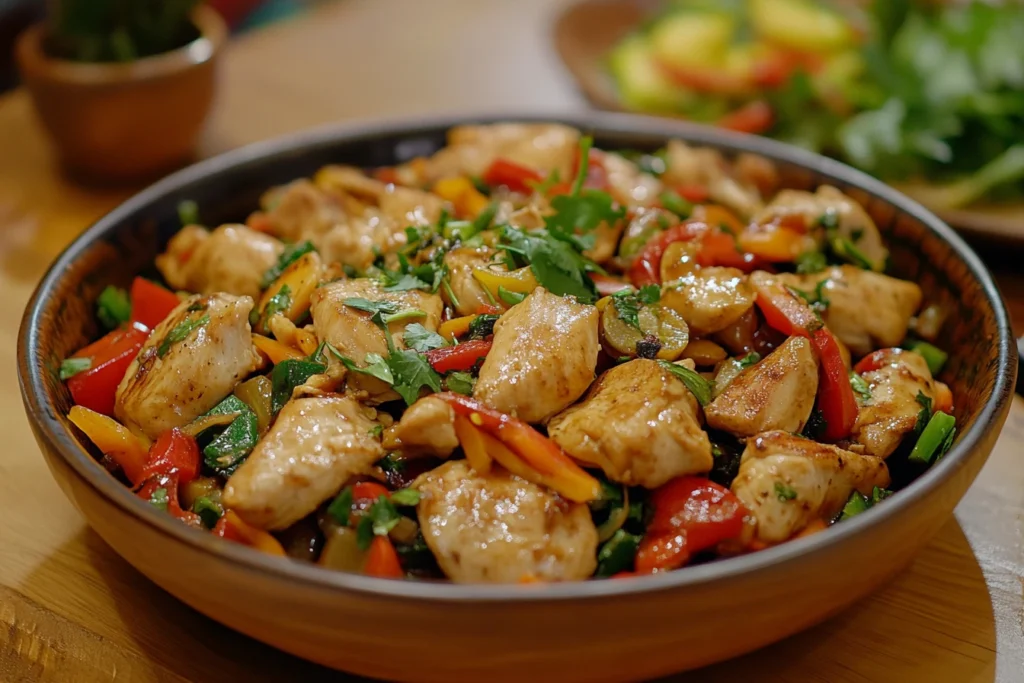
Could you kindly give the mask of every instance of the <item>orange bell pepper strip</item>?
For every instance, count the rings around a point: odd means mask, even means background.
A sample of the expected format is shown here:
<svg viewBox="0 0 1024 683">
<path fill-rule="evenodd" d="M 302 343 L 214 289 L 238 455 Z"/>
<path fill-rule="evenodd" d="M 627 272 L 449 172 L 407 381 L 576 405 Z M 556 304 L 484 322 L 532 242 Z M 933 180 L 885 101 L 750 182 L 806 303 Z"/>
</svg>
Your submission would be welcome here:
<svg viewBox="0 0 1024 683">
<path fill-rule="evenodd" d="M 233 510 L 226 510 L 224 514 L 219 520 L 212 531 L 213 535 L 257 549 L 272 555 L 285 556 L 286 554 L 282 546 L 274 537 L 264 530 L 251 526 L 243 520 Z"/>
<path fill-rule="evenodd" d="M 130 292 L 130 298 L 132 310 L 132 320 L 140 322 L 151 329 L 155 327 L 167 317 L 181 302 L 176 294 L 150 281 L 137 276 L 133 281 Z"/>
<path fill-rule="evenodd" d="M 486 476 L 491 471 L 493 460 L 487 449 L 488 444 L 484 438 L 484 434 L 464 416 L 456 414 L 453 421 L 453 425 L 459 442 L 472 469 L 482 476 Z"/>
<path fill-rule="evenodd" d="M 402 567 L 398 556 L 393 545 L 387 536 L 374 536 L 369 549 L 364 567 L 364 573 L 370 576 L 381 578 L 400 579 L 405 577 L 405 573 Z"/>
<path fill-rule="evenodd" d="M 503 450 L 491 451 L 489 443 L 488 453 L 511 471 L 531 481 L 547 486 L 564 497 L 575 502 L 586 502 L 597 499 L 602 491 L 599 482 L 575 463 L 552 441 L 538 432 L 525 422 L 490 408 L 475 400 L 461 395 L 446 392 L 434 395 L 450 405 L 456 414 L 467 418 L 486 435 L 492 437 L 519 461 L 524 466 L 516 472 L 501 460 L 508 455 Z"/>
<path fill-rule="evenodd" d="M 438 334 L 447 340 L 463 336 L 469 332 L 470 323 L 477 317 L 475 314 L 450 319 L 441 323 L 438 328 Z"/>
<path fill-rule="evenodd" d="M 285 360 L 294 359 L 301 359 L 305 357 L 301 352 L 274 339 L 253 333 L 252 336 L 253 343 L 256 348 L 268 357 L 271 362 L 275 365 Z"/>
<path fill-rule="evenodd" d="M 68 417 L 93 443 L 101 451 L 118 465 L 132 484 L 137 485 L 145 479 L 144 471 L 147 459 L 146 447 L 132 432 L 112 418 L 76 404 L 70 409 Z"/>
</svg>

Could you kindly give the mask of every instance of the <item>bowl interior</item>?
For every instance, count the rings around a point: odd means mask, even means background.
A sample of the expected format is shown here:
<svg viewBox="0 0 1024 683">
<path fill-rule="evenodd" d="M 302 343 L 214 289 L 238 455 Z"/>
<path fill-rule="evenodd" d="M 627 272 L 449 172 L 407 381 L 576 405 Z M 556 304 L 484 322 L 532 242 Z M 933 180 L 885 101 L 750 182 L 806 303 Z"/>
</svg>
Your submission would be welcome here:
<svg viewBox="0 0 1024 683">
<path fill-rule="evenodd" d="M 41 283 L 26 312 L 19 341 L 19 371 L 29 416 L 74 468 L 96 483 L 105 476 L 130 505 L 134 497 L 90 459 L 88 442 L 65 419 L 72 399 L 57 374 L 60 361 L 97 335 L 93 301 L 106 285 L 127 286 L 135 275 L 152 273 L 153 258 L 179 227 L 176 205 L 187 198 L 197 202 L 203 223 L 241 222 L 257 205 L 259 195 L 269 187 L 309 175 L 325 164 L 342 163 L 368 167 L 387 165 L 430 153 L 444 145 L 447 127 L 461 122 L 502 120 L 493 118 L 416 124 L 386 124 L 364 128 L 332 128 L 248 147 L 188 168 L 147 189 L 98 222 L 64 252 Z M 910 488 L 924 493 L 954 471 L 968 455 L 974 442 L 1003 414 L 1015 379 L 1016 361 L 1008 318 L 996 288 L 980 261 L 947 226 L 919 206 L 880 183 L 841 164 L 764 139 L 738 135 L 689 124 L 615 114 L 589 114 L 576 120 L 554 117 L 594 134 L 597 147 L 655 150 L 671 136 L 719 148 L 730 154 L 749 150 L 774 159 L 788 188 L 813 189 L 821 184 L 833 184 L 863 204 L 878 225 L 891 250 L 891 274 L 920 283 L 927 304 L 938 303 L 948 314 L 937 343 L 950 354 L 941 376 L 954 393 L 959 433 L 954 449 Z M 898 511 L 900 496 L 836 530 L 807 539 L 808 546 L 831 542 Z M 705 575 L 728 563 L 753 567 L 785 552 L 783 547 L 673 574 L 671 581 L 685 581 L 687 575 Z M 158 513 L 141 504 L 135 508 L 161 526 Z M 552 120 L 535 117 L 505 117 L 509 120 Z M 184 529 L 180 531 L 199 538 L 202 534 Z M 313 569 L 325 577 L 334 573 Z"/>
</svg>

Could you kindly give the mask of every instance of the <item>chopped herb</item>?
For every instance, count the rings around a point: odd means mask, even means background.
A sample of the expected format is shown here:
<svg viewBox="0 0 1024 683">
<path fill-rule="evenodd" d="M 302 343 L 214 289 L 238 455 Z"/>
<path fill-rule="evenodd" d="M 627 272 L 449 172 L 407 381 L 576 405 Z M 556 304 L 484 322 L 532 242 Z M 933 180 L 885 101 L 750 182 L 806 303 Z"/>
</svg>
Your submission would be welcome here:
<svg viewBox="0 0 1024 683">
<path fill-rule="evenodd" d="M 781 482 L 775 482 L 774 489 L 775 494 L 780 501 L 785 502 L 793 500 L 797 498 L 797 492 L 789 486 Z"/>
<path fill-rule="evenodd" d="M 755 352 L 751 352 L 739 360 L 740 367 L 744 369 L 754 365 L 758 363 L 761 359 L 760 353 Z"/>
<path fill-rule="evenodd" d="M 463 236 L 463 241 L 484 231 L 489 229 L 498 211 L 499 203 L 493 200 L 473 221 L 471 228 L 472 234 L 468 236 Z"/>
<path fill-rule="evenodd" d="M 370 437 L 376 438 L 380 438 L 382 434 L 383 430 L 383 425 L 377 424 L 370 429 L 368 433 Z"/>
<path fill-rule="evenodd" d="M 870 386 L 866 380 L 856 373 L 851 371 L 850 374 L 850 382 L 853 390 L 862 403 L 865 403 L 871 400 L 872 396 Z"/>
<path fill-rule="evenodd" d="M 940 411 L 933 414 L 928 421 L 909 456 L 909 461 L 926 465 L 931 463 L 937 454 L 941 457 L 950 446 L 955 435 L 955 417 Z"/>
<path fill-rule="evenodd" d="M 199 516 L 204 526 L 209 529 L 212 529 L 223 514 L 223 508 L 221 504 L 212 498 L 207 496 L 200 496 L 193 502 L 192 511 Z"/>
<path fill-rule="evenodd" d="M 327 509 L 327 513 L 340 525 L 345 526 L 349 525 L 353 501 L 353 488 L 347 485 L 330 504 Z"/>
<path fill-rule="evenodd" d="M 429 330 L 419 323 L 412 323 L 406 327 L 403 337 L 406 346 L 420 352 L 441 348 L 448 345 L 445 339 L 435 332 Z"/>
<path fill-rule="evenodd" d="M 813 292 L 809 292 L 792 287 L 786 287 L 792 294 L 804 300 L 816 313 L 820 314 L 826 312 L 830 304 L 830 301 L 825 294 L 825 288 L 831 279 L 826 278 L 817 283 Z"/>
<path fill-rule="evenodd" d="M 389 301 L 372 301 L 362 297 L 351 297 L 343 300 L 343 305 L 359 310 L 371 313 L 371 320 L 379 326 L 383 327 L 387 324 L 387 320 L 386 316 L 390 316 L 398 314 L 400 309 L 399 305 Z"/>
<path fill-rule="evenodd" d="M 620 528 L 600 549 L 598 553 L 598 565 L 594 575 L 600 577 L 610 577 L 620 572 L 630 570 L 633 566 L 638 548 L 642 539 L 640 535 L 631 534 Z"/>
<path fill-rule="evenodd" d="M 921 355 L 925 360 L 933 377 L 940 373 L 948 358 L 948 353 L 927 342 L 922 341 L 918 341 L 910 345 L 911 350 Z"/>
<path fill-rule="evenodd" d="M 847 520 L 868 510 L 872 505 L 871 501 L 866 497 L 855 490 L 851 494 L 847 502 L 844 506 L 840 515 L 839 521 Z"/>
<path fill-rule="evenodd" d="M 495 314 L 482 314 L 477 316 L 469 323 L 469 339 L 483 339 L 494 334 L 494 327 L 500 316 Z"/>
<path fill-rule="evenodd" d="M 706 406 L 711 400 L 712 389 L 708 381 L 695 371 L 684 366 L 675 364 L 667 361 L 658 361 L 661 366 L 668 370 L 681 380 L 694 395 L 701 406 Z"/>
<path fill-rule="evenodd" d="M 498 292 L 499 297 L 506 305 L 513 306 L 521 302 L 526 298 L 526 294 L 514 292 L 512 292 L 499 285 Z"/>
<path fill-rule="evenodd" d="M 91 358 L 76 358 L 72 357 L 64 360 L 60 365 L 59 376 L 61 380 L 66 380 L 84 371 L 88 370 L 91 366 Z"/>
<path fill-rule="evenodd" d="M 441 377 L 430 365 L 424 356 L 412 350 L 393 350 L 387 361 L 394 377 L 393 389 L 405 400 L 408 405 L 412 405 L 419 397 L 421 388 L 425 386 L 437 393 L 441 390 Z"/>
<path fill-rule="evenodd" d="M 831 240 L 830 244 L 833 252 L 836 256 L 845 260 L 865 270 L 874 270 L 872 262 L 853 242 L 846 238 L 841 236 L 834 236 Z"/>
<path fill-rule="evenodd" d="M 199 208 L 196 202 L 192 200 L 183 200 L 177 204 L 177 212 L 179 220 L 182 226 L 193 225 L 198 225 L 200 221 L 199 216 Z"/>
<path fill-rule="evenodd" d="M 796 272 L 802 274 L 815 274 L 824 271 L 827 267 L 827 261 L 824 253 L 816 250 L 813 250 L 804 252 L 795 258 L 796 267 Z"/>
<path fill-rule="evenodd" d="M 892 491 L 875 486 L 873 489 L 871 499 L 872 505 L 877 504 L 883 500 L 893 495 Z"/>
<path fill-rule="evenodd" d="M 287 359 L 274 366 L 270 374 L 272 386 L 272 410 L 276 414 L 291 397 L 295 388 L 303 384 L 312 376 L 326 372 L 327 365 L 317 361 L 306 359 Z"/>
<path fill-rule="evenodd" d="M 468 396 L 472 395 L 476 380 L 469 372 L 455 371 L 448 374 L 445 378 L 445 385 L 448 391 Z"/>
<path fill-rule="evenodd" d="M 397 506 L 414 506 L 418 504 L 420 500 L 420 494 L 417 489 L 404 488 L 393 492 L 390 496 L 390 501 Z"/>
<path fill-rule="evenodd" d="M 408 309 L 404 309 L 394 314 L 383 316 L 383 322 L 385 325 L 406 320 L 426 317 L 427 315 L 425 311 L 418 309 L 410 308 Z"/>
<path fill-rule="evenodd" d="M 330 347 L 332 351 L 345 366 L 350 371 L 356 372 L 374 377 L 390 385 L 394 384 L 394 377 L 386 360 L 378 354 L 374 353 L 368 353 L 364 360 L 365 366 L 361 367 L 350 359 L 341 355 L 332 347 Z"/>
<path fill-rule="evenodd" d="M 638 316 L 639 315 L 640 303 L 636 291 L 629 289 L 624 289 L 612 294 L 612 304 L 614 305 L 620 319 L 627 324 L 639 330 L 640 328 Z"/>
<path fill-rule="evenodd" d="M 382 494 L 374 504 L 368 509 L 368 515 L 372 520 L 373 524 L 372 528 L 375 535 L 385 536 L 399 523 L 401 516 L 388 496 Z"/>
<path fill-rule="evenodd" d="M 473 175 L 473 176 L 468 177 L 476 190 L 485 196 L 489 196 L 491 192 L 491 188 L 486 184 L 480 176 Z"/>
<path fill-rule="evenodd" d="M 357 542 L 358 547 L 362 550 L 368 550 L 374 538 L 374 523 L 371 517 L 367 514 L 360 517 L 356 526 Z"/>
<path fill-rule="evenodd" d="M 304 255 L 311 252 L 316 251 L 315 246 L 308 240 L 286 246 L 278 259 L 277 263 L 266 271 L 263 275 L 261 283 L 261 289 L 266 289 L 276 280 L 277 280 L 285 269 Z"/>
<path fill-rule="evenodd" d="M 459 300 L 455 295 L 451 287 L 449 279 L 446 274 L 441 281 L 441 285 L 447 297 L 449 302 L 453 307 L 458 308 L 460 305 Z"/>
<path fill-rule="evenodd" d="M 207 310 L 208 306 L 201 300 L 197 300 L 188 306 L 186 309 L 187 312 L 198 312 Z"/>
<path fill-rule="evenodd" d="M 637 297 L 642 304 L 650 305 L 659 302 L 661 297 L 661 290 L 659 286 L 653 284 L 642 286 L 637 293 Z"/>
<path fill-rule="evenodd" d="M 376 466 L 380 468 L 385 475 L 390 479 L 402 474 L 405 469 L 405 463 L 394 454 L 390 454 L 376 462 Z"/>
<path fill-rule="evenodd" d="M 596 298 L 596 290 L 593 283 L 586 273 L 598 267 L 583 256 L 571 240 L 565 240 L 541 230 L 528 233 L 510 226 L 505 226 L 502 230 L 502 239 L 506 241 L 505 250 L 522 256 L 523 260 L 529 264 L 539 284 L 555 295 L 562 296 L 573 296 L 583 303 L 592 303 Z"/>
<path fill-rule="evenodd" d="M 429 291 L 432 287 L 432 283 L 422 280 L 418 277 L 410 273 L 402 274 L 398 280 L 385 286 L 384 290 L 389 292 L 402 291 L 407 291 L 421 289 Z"/>
<path fill-rule="evenodd" d="M 661 202 L 665 209 L 675 214 L 684 220 L 688 219 L 691 215 L 693 211 L 694 205 L 674 191 L 667 190 L 659 196 Z"/>
<path fill-rule="evenodd" d="M 277 293 L 269 299 L 260 316 L 265 328 L 269 320 L 278 314 L 283 314 L 289 310 L 292 304 L 291 291 L 289 285 L 283 285 Z"/>
<path fill-rule="evenodd" d="M 154 507 L 165 512 L 168 510 L 169 496 L 166 488 L 161 487 L 154 490 L 149 500 L 150 504 Z"/>
<path fill-rule="evenodd" d="M 919 390 L 916 397 L 916 401 L 921 405 L 921 409 L 918 414 L 914 432 L 915 434 L 920 435 L 931 418 L 932 414 L 932 399 Z"/>
<path fill-rule="evenodd" d="M 173 344 L 180 342 L 186 339 L 193 331 L 202 327 L 210 322 L 209 314 L 196 319 L 185 319 L 173 328 L 162 341 L 157 350 L 157 356 L 161 358 L 167 354 Z"/>
<path fill-rule="evenodd" d="M 230 476 L 251 452 L 258 440 L 258 417 L 247 405 L 245 410 L 240 413 L 220 434 L 203 449 L 204 459 L 207 466 L 224 476 Z"/>
<path fill-rule="evenodd" d="M 100 294 L 97 300 L 97 316 L 103 326 L 107 329 L 115 329 L 130 320 L 132 310 L 130 300 L 125 290 L 112 286 L 107 286 Z"/>
</svg>

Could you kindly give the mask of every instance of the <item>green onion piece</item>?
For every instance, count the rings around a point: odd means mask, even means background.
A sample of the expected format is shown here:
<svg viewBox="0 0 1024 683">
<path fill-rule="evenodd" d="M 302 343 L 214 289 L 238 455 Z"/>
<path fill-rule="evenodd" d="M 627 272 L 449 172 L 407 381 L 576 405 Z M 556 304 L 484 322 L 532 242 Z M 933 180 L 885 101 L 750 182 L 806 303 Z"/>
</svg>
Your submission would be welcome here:
<svg viewBox="0 0 1024 683">
<path fill-rule="evenodd" d="M 69 358 L 62 361 L 59 371 L 60 380 L 66 380 L 90 368 L 91 366 L 91 359 L 87 358 Z"/>
<path fill-rule="evenodd" d="M 130 320 L 132 310 L 130 300 L 125 290 L 112 286 L 107 286 L 100 294 L 97 300 L 97 316 L 105 328 L 114 329 Z"/>
<path fill-rule="evenodd" d="M 871 501 L 857 491 L 853 491 L 850 497 L 842 510 L 839 520 L 846 520 L 864 512 L 872 506 Z"/>
<path fill-rule="evenodd" d="M 594 576 L 607 577 L 631 569 L 641 540 L 641 536 L 628 533 L 622 529 L 618 529 L 612 536 L 600 549 L 598 553 L 598 566 Z"/>
<path fill-rule="evenodd" d="M 521 302 L 526 298 L 526 294 L 512 292 L 499 285 L 498 292 L 499 297 L 506 305 L 513 306 Z"/>
<path fill-rule="evenodd" d="M 180 223 L 184 226 L 189 225 L 195 225 L 199 224 L 199 209 L 197 203 L 192 200 L 182 200 L 177 206 L 177 211 Z"/>
<path fill-rule="evenodd" d="M 712 395 L 712 389 L 710 383 L 699 374 L 693 370 L 667 361 L 658 361 L 661 366 L 671 372 L 683 382 L 695 397 L 701 406 L 705 406 L 711 401 Z"/>
<path fill-rule="evenodd" d="M 196 513 L 200 518 L 204 526 L 212 529 L 223 514 L 223 508 L 218 502 L 207 496 L 200 496 L 194 502 L 192 506 L 192 512 Z"/>
<path fill-rule="evenodd" d="M 933 377 L 937 375 L 942 369 L 948 358 L 948 354 L 944 351 L 929 343 L 922 341 L 918 341 L 910 346 L 910 350 L 920 354 L 926 361 L 930 371 Z"/>
<path fill-rule="evenodd" d="M 392 503 L 397 506 L 413 506 L 417 505 L 420 499 L 420 493 L 415 489 L 405 488 L 393 492 L 390 497 Z"/>
<path fill-rule="evenodd" d="M 156 508 L 166 512 L 168 509 L 169 498 L 167 488 L 157 488 L 151 495 L 149 502 Z"/>
<path fill-rule="evenodd" d="M 328 507 L 326 512 L 339 524 L 343 526 L 347 526 L 350 520 L 350 516 L 353 500 L 353 491 L 351 487 L 345 487 Z"/>
<path fill-rule="evenodd" d="M 694 207 L 692 203 L 682 197 L 677 193 L 671 190 L 667 190 L 659 196 L 663 206 L 668 210 L 685 220 L 691 216 Z"/>
<path fill-rule="evenodd" d="M 955 417 L 940 411 L 933 414 L 922 432 L 909 457 L 910 461 L 921 464 L 930 464 L 936 454 L 940 452 L 947 442 L 951 445 L 950 435 L 955 428 Z"/>
</svg>

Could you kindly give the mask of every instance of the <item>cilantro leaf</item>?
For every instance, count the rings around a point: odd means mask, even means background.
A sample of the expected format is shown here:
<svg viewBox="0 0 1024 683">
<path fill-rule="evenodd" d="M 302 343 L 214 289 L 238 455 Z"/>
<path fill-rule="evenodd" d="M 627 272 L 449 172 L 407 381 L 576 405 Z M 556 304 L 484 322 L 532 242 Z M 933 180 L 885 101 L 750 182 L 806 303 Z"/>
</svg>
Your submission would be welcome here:
<svg viewBox="0 0 1024 683">
<path fill-rule="evenodd" d="M 391 371 L 394 379 L 393 388 L 405 401 L 408 405 L 412 405 L 419 397 L 421 388 L 425 386 L 435 392 L 439 392 L 441 388 L 441 377 L 431 366 L 424 356 L 412 350 L 399 350 L 395 349 L 387 359 L 387 364 Z"/>
<path fill-rule="evenodd" d="M 267 270 L 263 275 L 261 283 L 261 289 L 266 289 L 279 277 L 285 269 L 304 255 L 317 250 L 309 240 L 289 245 L 288 245 L 280 255 L 276 264 Z"/>
<path fill-rule="evenodd" d="M 693 394 L 701 406 L 705 406 L 711 401 L 712 391 L 710 383 L 697 372 L 686 367 L 662 360 L 657 362 L 663 367 L 668 370 L 682 381 Z"/>
<path fill-rule="evenodd" d="M 448 374 L 445 378 L 445 385 L 448 391 L 468 396 L 472 395 L 476 380 L 469 372 L 455 371 Z"/>
<path fill-rule="evenodd" d="M 424 352 L 430 350 L 444 347 L 448 345 L 445 339 L 438 334 L 427 329 L 419 323 L 412 323 L 406 327 L 403 338 L 406 346 L 420 352 Z"/>
</svg>

